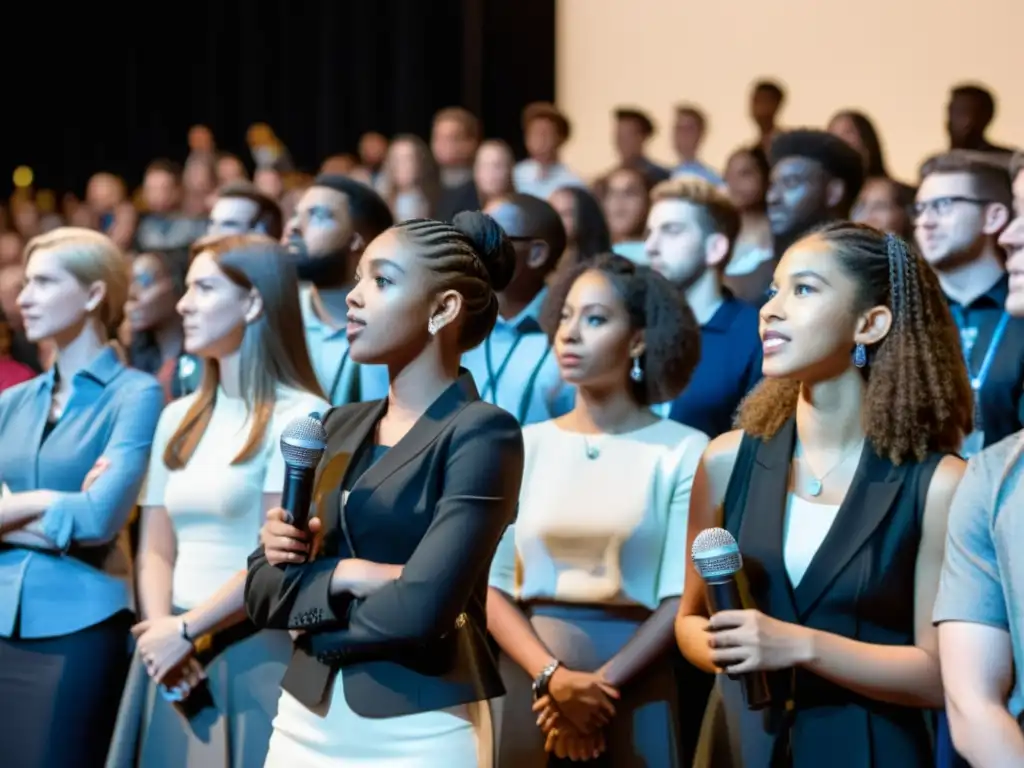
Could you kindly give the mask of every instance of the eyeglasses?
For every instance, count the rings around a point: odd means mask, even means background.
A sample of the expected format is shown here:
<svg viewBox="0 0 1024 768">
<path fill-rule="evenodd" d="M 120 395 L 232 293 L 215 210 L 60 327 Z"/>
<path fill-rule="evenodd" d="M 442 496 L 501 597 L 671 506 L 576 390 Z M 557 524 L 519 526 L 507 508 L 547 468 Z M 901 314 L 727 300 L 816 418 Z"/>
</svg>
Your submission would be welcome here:
<svg viewBox="0 0 1024 768">
<path fill-rule="evenodd" d="M 923 201 L 919 201 L 914 204 L 912 208 L 912 212 L 915 218 L 921 218 L 930 210 L 940 217 L 948 215 L 951 211 L 954 205 L 958 203 L 965 203 L 983 206 L 988 204 L 992 201 L 982 199 L 959 196 L 946 196 Z"/>
</svg>

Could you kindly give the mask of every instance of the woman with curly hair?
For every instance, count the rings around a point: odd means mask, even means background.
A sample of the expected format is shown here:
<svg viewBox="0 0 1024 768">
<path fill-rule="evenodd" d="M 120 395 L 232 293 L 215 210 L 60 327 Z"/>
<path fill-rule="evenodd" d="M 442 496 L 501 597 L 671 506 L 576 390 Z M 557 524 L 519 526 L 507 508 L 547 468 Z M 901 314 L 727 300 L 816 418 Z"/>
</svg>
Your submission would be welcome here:
<svg viewBox="0 0 1024 768">
<path fill-rule="evenodd" d="M 549 765 L 546 750 L 561 758 L 590 759 L 606 751 L 609 766 L 667 768 L 682 764 L 676 727 L 676 687 L 668 648 L 686 566 L 685 541 L 690 484 L 708 437 L 693 428 L 655 417 L 648 406 L 675 398 L 687 383 L 699 357 L 699 328 L 683 298 L 665 278 L 620 256 L 606 255 L 572 270 L 550 290 L 546 320 L 563 380 L 577 389 L 576 405 L 566 416 L 524 428 L 525 464 L 516 525 L 507 531 L 492 564 L 487 626 L 503 651 L 502 674 L 505 685 L 498 765 L 521 768 Z"/>
<path fill-rule="evenodd" d="M 696 666 L 719 673 L 696 765 L 758 767 L 827 765 L 831 768 L 908 768 L 933 764 L 926 710 L 944 706 L 936 637 L 931 617 L 942 560 L 949 504 L 965 465 L 955 454 L 971 425 L 971 393 L 954 325 L 932 270 L 903 240 L 863 225 L 833 223 L 795 243 L 782 257 L 760 319 L 765 378 L 741 407 L 738 429 L 711 442 L 694 479 L 688 536 L 690 544 L 703 529 L 721 526 L 736 539 L 742 558 L 750 609 L 706 614 L 705 588 L 695 569 L 691 569 L 675 625 L 681 651 Z M 748 672 L 766 676 L 771 699 L 765 710 L 752 711 L 739 678 Z"/>
</svg>

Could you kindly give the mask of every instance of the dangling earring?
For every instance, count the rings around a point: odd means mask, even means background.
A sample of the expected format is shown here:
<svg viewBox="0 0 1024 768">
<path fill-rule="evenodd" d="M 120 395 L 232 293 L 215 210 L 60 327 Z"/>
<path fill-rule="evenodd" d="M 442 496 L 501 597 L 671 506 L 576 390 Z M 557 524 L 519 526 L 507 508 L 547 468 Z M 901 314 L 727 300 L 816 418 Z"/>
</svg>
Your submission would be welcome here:
<svg viewBox="0 0 1024 768">
<path fill-rule="evenodd" d="M 436 335 L 442 326 L 440 321 L 435 317 L 431 317 L 428 323 L 427 330 L 428 328 L 428 333 L 432 336 Z"/>
<path fill-rule="evenodd" d="M 853 362 L 856 367 L 861 368 L 865 367 L 867 364 L 867 357 L 865 345 L 859 342 L 855 347 L 853 357 Z"/>
<path fill-rule="evenodd" d="M 632 381 L 638 383 L 643 381 L 644 373 L 641 367 L 639 355 L 633 358 L 633 364 L 629 374 Z"/>
</svg>

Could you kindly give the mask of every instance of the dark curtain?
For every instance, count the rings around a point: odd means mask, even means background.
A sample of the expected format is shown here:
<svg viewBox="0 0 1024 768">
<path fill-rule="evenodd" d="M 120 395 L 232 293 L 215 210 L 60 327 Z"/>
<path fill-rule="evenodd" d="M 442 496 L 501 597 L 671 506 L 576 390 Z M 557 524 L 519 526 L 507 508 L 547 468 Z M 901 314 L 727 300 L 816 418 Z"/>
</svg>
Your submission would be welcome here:
<svg viewBox="0 0 1024 768">
<path fill-rule="evenodd" d="M 463 105 L 482 117 L 487 137 L 502 137 L 521 150 L 520 112 L 527 101 L 554 99 L 554 0 L 180 0 L 176 3 L 96 7 L 15 4 L 5 47 L 10 66 L 6 80 L 0 162 L 9 194 L 11 169 L 26 164 L 35 170 L 36 187 L 81 193 L 91 173 L 111 170 L 137 185 L 147 162 L 157 157 L 184 160 L 188 127 L 199 122 L 211 126 L 221 149 L 236 153 L 252 166 L 245 142 L 245 130 L 254 122 L 268 122 L 280 136 L 300 169 L 314 171 L 325 156 L 354 149 L 363 131 L 429 133 L 432 115 L 444 106 Z"/>
</svg>

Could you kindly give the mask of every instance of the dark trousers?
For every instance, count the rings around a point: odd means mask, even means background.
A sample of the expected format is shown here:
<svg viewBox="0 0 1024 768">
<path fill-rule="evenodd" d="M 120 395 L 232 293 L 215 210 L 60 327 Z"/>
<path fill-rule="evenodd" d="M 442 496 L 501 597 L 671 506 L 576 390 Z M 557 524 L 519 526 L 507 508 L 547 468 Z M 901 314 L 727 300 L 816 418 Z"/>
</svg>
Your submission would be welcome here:
<svg viewBox="0 0 1024 768">
<path fill-rule="evenodd" d="M 969 764 L 956 752 L 951 739 L 947 715 L 944 711 L 938 712 L 936 755 L 936 768 L 969 768 Z"/>
<path fill-rule="evenodd" d="M 129 632 L 133 615 L 125 610 L 98 624 L 68 635 L 38 639 L 0 638 L 0 700 L 3 711 L 0 717 L 0 764 L 7 768 L 99 768 L 103 766 L 113 730 L 129 660 Z"/>
</svg>

